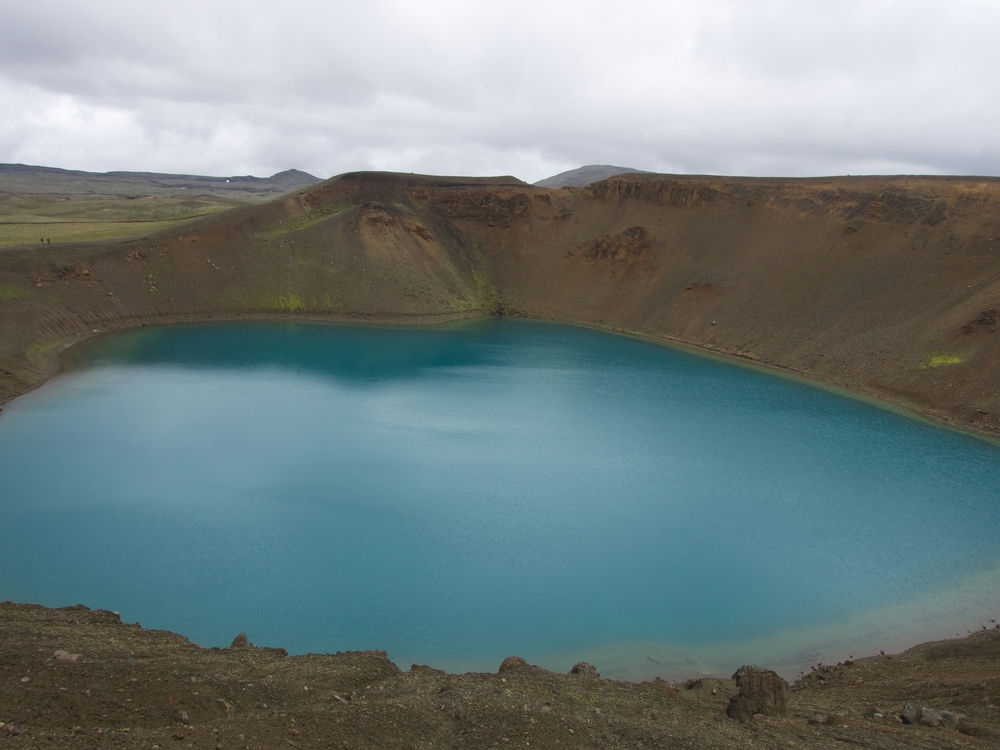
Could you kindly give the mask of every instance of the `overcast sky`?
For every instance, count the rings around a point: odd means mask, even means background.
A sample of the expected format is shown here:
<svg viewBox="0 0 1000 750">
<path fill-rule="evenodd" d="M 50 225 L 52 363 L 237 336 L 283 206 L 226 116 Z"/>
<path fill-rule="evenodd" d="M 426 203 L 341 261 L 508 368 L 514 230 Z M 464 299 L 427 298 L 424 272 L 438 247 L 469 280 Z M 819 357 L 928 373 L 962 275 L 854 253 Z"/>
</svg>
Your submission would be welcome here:
<svg viewBox="0 0 1000 750">
<path fill-rule="evenodd" d="M 149 3 L 132 0 L 0 0 L 0 161 L 96 171 L 123 170 L 263 176 L 294 167 L 322 177 L 363 169 L 466 175 L 511 174 L 531 182 L 585 164 L 615 164 L 662 172 L 792 176 L 871 173 L 1000 174 L 1000 0 L 798 0 L 763 2 L 748 0 L 490 0 L 177 0 Z"/>
</svg>

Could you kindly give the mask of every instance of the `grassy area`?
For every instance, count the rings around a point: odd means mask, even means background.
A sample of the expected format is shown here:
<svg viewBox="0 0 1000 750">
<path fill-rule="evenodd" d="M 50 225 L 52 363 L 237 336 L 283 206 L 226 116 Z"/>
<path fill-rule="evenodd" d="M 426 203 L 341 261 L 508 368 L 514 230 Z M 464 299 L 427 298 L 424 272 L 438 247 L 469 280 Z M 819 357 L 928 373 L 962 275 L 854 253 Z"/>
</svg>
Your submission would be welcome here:
<svg viewBox="0 0 1000 750">
<path fill-rule="evenodd" d="M 28 244 L 37 244 L 43 238 L 50 242 L 79 242 L 123 238 L 147 234 L 179 222 L 166 220 L 157 222 L 56 222 L 44 223 L 0 224 L 0 247 Z"/>
<path fill-rule="evenodd" d="M 242 205 L 242 201 L 208 195 L 189 196 L 185 195 L 107 196 L 69 196 L 0 194 L 0 247 L 25 244 L 100 240 L 143 235 L 203 215 Z"/>
</svg>

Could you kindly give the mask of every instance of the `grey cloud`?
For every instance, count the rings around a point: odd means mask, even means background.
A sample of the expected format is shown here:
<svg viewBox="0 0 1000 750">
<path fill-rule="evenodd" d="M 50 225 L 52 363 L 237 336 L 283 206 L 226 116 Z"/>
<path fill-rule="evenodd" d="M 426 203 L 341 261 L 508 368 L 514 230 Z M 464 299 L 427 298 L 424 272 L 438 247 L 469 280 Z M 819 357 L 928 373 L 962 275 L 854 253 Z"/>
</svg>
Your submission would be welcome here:
<svg viewBox="0 0 1000 750">
<path fill-rule="evenodd" d="M 1000 6 L 974 0 L 894 2 L 679 2 L 470 3 L 394 0 L 360 3 L 291 0 L 285 3 L 178 0 L 168 4 L 38 0 L 9 9 L 0 30 L 0 103 L 10 115 L 0 126 L 0 161 L 26 161 L 70 168 L 263 173 L 297 166 L 323 176 L 353 169 L 375 168 L 438 173 L 511 173 L 531 181 L 585 163 L 614 163 L 665 171 L 792 175 L 882 171 L 998 172 L 993 132 L 999 109 L 992 81 L 1000 56 L 989 36 L 1000 24 Z"/>
</svg>

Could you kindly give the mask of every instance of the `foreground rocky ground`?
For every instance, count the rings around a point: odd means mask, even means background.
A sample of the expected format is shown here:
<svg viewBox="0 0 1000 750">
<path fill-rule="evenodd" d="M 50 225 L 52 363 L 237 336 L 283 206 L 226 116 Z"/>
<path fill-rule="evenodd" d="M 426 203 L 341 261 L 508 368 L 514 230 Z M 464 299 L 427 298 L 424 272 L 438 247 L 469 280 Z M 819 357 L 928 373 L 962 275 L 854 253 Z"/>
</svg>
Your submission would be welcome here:
<svg viewBox="0 0 1000 750">
<path fill-rule="evenodd" d="M 422 665 L 402 671 L 378 651 L 287 657 L 282 649 L 257 648 L 238 636 L 229 649 L 202 649 L 179 635 L 123 623 L 116 614 L 79 607 L 54 610 L 33 605 L 0 603 L 0 747 L 97 747 L 198 748 L 317 747 L 488 748 L 519 747 L 613 748 L 889 748 L 1000 747 L 1000 630 L 983 631 L 964 639 L 926 644 L 896 656 L 881 655 L 815 670 L 787 690 L 787 712 L 736 720 L 725 712 L 737 688 L 732 680 L 630 683 L 603 679 L 585 664 L 566 675 L 554 673 L 508 658 L 494 674 L 450 674 Z"/>
</svg>

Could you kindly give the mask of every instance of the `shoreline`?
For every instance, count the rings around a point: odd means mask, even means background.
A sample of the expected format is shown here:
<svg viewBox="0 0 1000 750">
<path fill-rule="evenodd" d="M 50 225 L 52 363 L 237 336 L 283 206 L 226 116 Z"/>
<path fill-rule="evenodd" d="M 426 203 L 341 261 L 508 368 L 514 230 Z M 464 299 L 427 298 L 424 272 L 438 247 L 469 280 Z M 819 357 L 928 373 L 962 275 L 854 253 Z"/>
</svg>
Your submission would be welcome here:
<svg viewBox="0 0 1000 750">
<path fill-rule="evenodd" d="M 34 342 L 47 352 L 40 362 L 42 373 L 40 377 L 4 393 L 0 391 L 0 415 L 7 404 L 42 387 L 53 379 L 70 371 L 74 348 L 95 340 L 144 327 L 162 327 L 232 322 L 285 322 L 294 321 L 338 324 L 402 326 L 443 325 L 468 320 L 485 319 L 489 317 L 478 312 L 470 313 L 416 314 L 412 316 L 396 314 L 360 314 L 295 313 L 282 315 L 273 313 L 248 311 L 213 314 L 175 314 L 146 317 L 136 317 L 66 337 Z"/>
<path fill-rule="evenodd" d="M 403 669 L 378 650 L 289 656 L 282 650 L 254 645 L 242 632 L 225 648 L 203 648 L 174 633 L 123 622 L 118 613 L 79 605 L 57 609 L 2 601 L 0 617 L 0 744 L 29 748 L 184 747 L 462 747 L 474 750 L 511 745 L 543 747 L 738 747 L 827 749 L 847 745 L 889 750 L 998 747 L 1000 630 L 981 631 L 961 639 L 928 642 L 900 653 L 874 655 L 814 669 L 791 685 L 779 681 L 780 704 L 743 715 L 731 713 L 732 698 L 741 692 L 735 677 L 625 682 L 603 675 L 592 665 L 578 662 L 567 672 L 552 672 L 513 655 L 483 672 L 452 674 L 422 664 Z M 910 707 L 930 717 L 948 715 L 949 723 L 906 720 Z"/>
<path fill-rule="evenodd" d="M 357 325 L 413 327 L 445 325 L 500 317 L 514 321 L 522 320 L 579 327 L 635 339 L 785 378 L 856 400 L 935 426 L 955 431 L 1000 446 L 1000 432 L 971 425 L 955 417 L 855 381 L 825 378 L 817 374 L 716 347 L 691 342 L 665 335 L 575 320 L 512 314 L 498 316 L 478 311 L 433 314 L 367 313 L 296 313 L 280 314 L 253 311 L 220 313 L 177 314 L 149 317 L 139 317 L 70 337 L 39 343 L 49 351 L 43 361 L 44 375 L 37 381 L 8 393 L 0 393 L 0 415 L 6 404 L 41 387 L 54 378 L 70 370 L 71 349 L 92 340 L 143 327 L 155 326 L 193 325 L 232 322 L 303 322 Z"/>
<path fill-rule="evenodd" d="M 715 652 L 714 647 L 678 648 L 672 661 L 660 661 L 659 644 L 647 644 L 652 655 L 645 657 L 649 662 L 671 668 L 627 675 L 599 659 L 600 651 L 560 654 L 563 665 L 544 666 L 541 662 L 553 663 L 536 655 L 511 654 L 492 660 L 481 668 L 460 668 L 448 663 L 447 659 L 425 663 L 401 659 L 388 652 L 372 649 L 291 652 L 280 644 L 256 643 L 251 634 L 239 633 L 257 648 L 294 660 L 336 656 L 352 653 L 379 653 L 401 670 L 416 668 L 432 669 L 453 676 L 471 676 L 489 674 L 507 658 L 523 658 L 536 669 L 553 674 L 569 673 L 573 664 L 585 663 L 593 666 L 605 679 L 634 685 L 662 681 L 676 684 L 692 680 L 726 680 L 742 664 L 755 664 L 774 671 L 792 686 L 809 677 L 811 672 L 849 663 L 867 661 L 901 654 L 933 644 L 958 644 L 986 633 L 1000 632 L 1000 616 L 960 633 L 944 636 L 940 631 L 926 630 L 923 637 L 898 636 L 887 640 L 880 649 L 844 649 L 839 656 L 817 650 L 810 653 L 811 659 L 794 663 L 794 672 L 781 664 L 764 660 L 734 659 L 732 667 L 704 670 L 697 670 L 698 659 L 691 657 Z M 90 607 L 83 603 L 54 606 L 26 601 L 0 600 L 0 610 L 5 607 L 37 609 L 49 612 L 66 612 L 79 610 L 110 615 L 118 622 L 144 633 L 170 635 L 204 652 L 226 651 L 230 645 L 205 645 L 176 630 L 126 620 L 118 610 Z M 739 645 L 726 647 L 735 652 L 739 650 Z M 798 640 L 804 643 L 808 640 L 800 636 Z M 785 637 L 784 631 L 774 638 Z"/>
<path fill-rule="evenodd" d="M 584 647 L 547 653 L 525 650 L 488 659 L 419 655 L 385 651 L 387 658 L 402 670 L 415 663 L 453 675 L 484 674 L 508 656 L 522 657 L 546 672 L 564 673 L 580 662 L 591 664 L 607 679 L 637 684 L 660 680 L 676 683 L 694 679 L 725 680 L 743 664 L 756 664 L 774 671 L 792 685 L 816 669 L 903 652 L 931 643 L 958 643 L 978 633 L 1000 629 L 1000 569 L 974 574 L 955 586 L 943 586 L 927 599 L 905 602 L 855 614 L 837 622 L 786 629 L 742 639 L 695 646 L 653 642 L 630 642 L 625 644 Z M 164 627 L 143 617 L 133 623 L 144 630 L 171 633 L 198 647 L 209 651 L 225 648 L 229 640 L 206 644 L 179 628 Z M 362 650 L 354 647 L 335 650 L 289 650 L 283 642 L 256 644 L 295 659 Z M 945 614 L 969 599 L 972 589 L 985 606 L 975 609 L 967 604 L 959 619 L 950 618 L 948 627 L 941 625 Z M 81 603 L 56 605 L 10 600 L 1 603 L 55 610 L 65 610 L 87 605 Z M 244 627 L 251 641 L 255 641 L 252 627 Z M 460 666 L 473 660 L 475 666 Z M 101 607 L 93 611 L 113 611 Z"/>
</svg>

